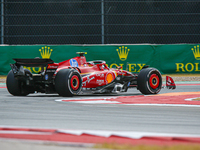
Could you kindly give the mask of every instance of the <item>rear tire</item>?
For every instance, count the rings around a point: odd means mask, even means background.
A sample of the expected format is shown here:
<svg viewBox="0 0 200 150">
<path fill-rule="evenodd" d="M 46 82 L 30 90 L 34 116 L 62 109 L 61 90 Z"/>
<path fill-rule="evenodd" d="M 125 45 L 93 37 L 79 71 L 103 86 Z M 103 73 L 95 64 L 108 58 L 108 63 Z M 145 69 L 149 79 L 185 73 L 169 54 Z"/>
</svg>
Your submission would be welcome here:
<svg viewBox="0 0 200 150">
<path fill-rule="evenodd" d="M 60 70 L 56 75 L 55 80 L 55 88 L 57 92 L 60 96 L 62 96 L 66 97 L 75 95 L 79 94 L 80 90 L 81 92 L 82 84 L 82 79 L 80 74 L 77 70 L 71 69 L 62 69 L 64 70 Z"/>
<path fill-rule="evenodd" d="M 155 94 L 159 93 L 162 87 L 162 77 L 160 73 L 157 69 L 153 68 L 146 68 L 142 69 L 138 75 L 137 81 L 137 85 L 140 92 L 144 94 Z"/>
<path fill-rule="evenodd" d="M 29 94 L 29 92 L 26 86 L 22 81 L 18 80 L 14 77 L 14 74 L 12 70 L 11 69 L 7 76 L 6 83 L 7 89 L 9 93 L 15 96 L 25 96 Z M 31 74 L 31 72 L 27 69 L 23 70 L 25 71 L 25 73 Z"/>
</svg>

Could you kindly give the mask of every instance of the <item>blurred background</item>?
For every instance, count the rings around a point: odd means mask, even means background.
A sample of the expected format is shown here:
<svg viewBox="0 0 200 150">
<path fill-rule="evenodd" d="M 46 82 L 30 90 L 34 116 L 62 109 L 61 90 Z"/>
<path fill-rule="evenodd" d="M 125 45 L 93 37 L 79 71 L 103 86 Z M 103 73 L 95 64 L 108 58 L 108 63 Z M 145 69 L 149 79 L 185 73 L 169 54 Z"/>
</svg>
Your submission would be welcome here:
<svg viewBox="0 0 200 150">
<path fill-rule="evenodd" d="M 136 44 L 140 43 L 161 44 L 188 43 L 199 43 L 200 35 L 200 0 L 1 0 L 1 44 L 17 45 L 38 44 Z"/>
</svg>

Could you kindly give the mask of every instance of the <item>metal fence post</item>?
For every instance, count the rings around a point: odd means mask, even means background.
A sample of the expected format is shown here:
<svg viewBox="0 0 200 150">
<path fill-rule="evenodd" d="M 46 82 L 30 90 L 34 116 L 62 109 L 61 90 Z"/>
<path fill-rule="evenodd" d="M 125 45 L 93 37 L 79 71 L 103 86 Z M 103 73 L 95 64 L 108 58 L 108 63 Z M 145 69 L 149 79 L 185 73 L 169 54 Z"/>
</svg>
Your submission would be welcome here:
<svg viewBox="0 0 200 150">
<path fill-rule="evenodd" d="M 4 44 L 4 0 L 1 0 L 1 44 Z"/>
<path fill-rule="evenodd" d="M 102 44 L 104 44 L 104 0 L 102 0 L 101 3 L 101 12 L 102 26 Z"/>
</svg>

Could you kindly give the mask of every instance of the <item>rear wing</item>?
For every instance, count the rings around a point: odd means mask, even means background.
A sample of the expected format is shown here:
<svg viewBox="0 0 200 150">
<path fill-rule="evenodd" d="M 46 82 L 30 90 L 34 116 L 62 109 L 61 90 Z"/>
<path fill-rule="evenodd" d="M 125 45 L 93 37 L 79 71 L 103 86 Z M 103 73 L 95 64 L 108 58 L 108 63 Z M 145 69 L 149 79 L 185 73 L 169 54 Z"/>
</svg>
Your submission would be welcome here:
<svg viewBox="0 0 200 150">
<path fill-rule="evenodd" d="M 17 63 L 11 64 L 10 65 L 15 76 L 24 75 L 25 75 L 24 69 L 23 66 L 30 67 L 41 67 L 43 71 L 45 66 L 46 68 L 48 64 L 50 64 L 54 63 L 54 61 L 50 59 L 42 59 L 38 58 L 32 59 L 18 59 L 14 58 L 16 59 L 12 59 Z"/>
<path fill-rule="evenodd" d="M 44 67 L 48 65 L 49 64 L 55 63 L 54 62 L 54 61 L 50 59 L 43 59 L 38 58 L 34 59 L 13 59 L 16 63 L 17 66 L 21 66 L 34 67 Z"/>
</svg>

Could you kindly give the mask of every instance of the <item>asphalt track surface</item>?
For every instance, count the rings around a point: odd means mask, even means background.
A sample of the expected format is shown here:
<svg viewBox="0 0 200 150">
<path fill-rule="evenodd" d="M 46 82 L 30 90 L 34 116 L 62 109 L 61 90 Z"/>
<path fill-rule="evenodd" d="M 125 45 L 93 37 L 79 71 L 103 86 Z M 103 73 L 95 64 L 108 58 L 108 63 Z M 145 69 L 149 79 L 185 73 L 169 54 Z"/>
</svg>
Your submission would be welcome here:
<svg viewBox="0 0 200 150">
<path fill-rule="evenodd" d="M 155 105 L 130 105 L 106 103 L 93 103 L 93 101 L 88 103 L 73 102 L 73 99 L 96 99 L 101 98 L 109 100 L 109 98 L 121 96 L 143 96 L 137 89 L 129 89 L 128 93 L 107 95 L 82 95 L 71 98 L 66 98 L 60 97 L 56 94 L 50 94 L 50 95 L 38 93 L 39 94 L 33 94 L 23 97 L 16 97 L 9 94 L 6 88 L 2 88 L 0 88 L 0 126 L 5 127 L 16 127 L 39 128 L 64 129 L 81 130 L 93 130 L 116 131 L 131 131 L 164 133 L 179 134 L 185 134 L 200 135 L 200 108 L 196 105 L 191 105 L 188 107 L 179 105 L 175 106 L 167 105 L 168 106 L 162 105 L 157 106 Z M 178 84 L 177 89 L 175 90 L 162 89 L 160 94 L 178 92 L 200 92 L 200 84 L 189 82 L 188 84 L 184 83 Z M 200 96 L 199 94 L 189 96 L 192 98 Z M 149 97 L 144 97 L 143 100 L 148 100 Z M 2 87 L 6 85 L 1 84 Z M 67 101 L 60 101 L 61 99 Z"/>
<path fill-rule="evenodd" d="M 37 149 L 43 150 L 50 149 L 66 149 L 66 148 L 56 144 L 52 145 L 33 143 L 21 143 L 19 139 L 35 141 L 66 142 L 68 150 L 74 149 L 78 146 L 79 150 L 85 150 L 85 146 L 79 146 L 79 144 L 104 143 L 106 142 L 111 143 L 115 142 L 123 144 L 150 144 L 163 145 L 195 143 L 200 143 L 200 97 L 200 82 L 178 82 L 176 90 L 162 89 L 158 95 L 149 96 L 145 96 L 135 89 L 129 89 L 127 93 L 117 94 L 97 94 L 93 95 L 85 94 L 68 98 L 64 97 L 60 97 L 56 94 L 40 94 L 42 93 L 33 94 L 23 97 L 13 96 L 8 93 L 5 84 L 0 83 L 0 149 L 30 150 Z M 10 141 L 4 139 L 17 139 L 17 141 Z M 86 146 L 87 150 L 91 149 Z M 74 147 L 74 142 L 76 146 Z"/>
</svg>

